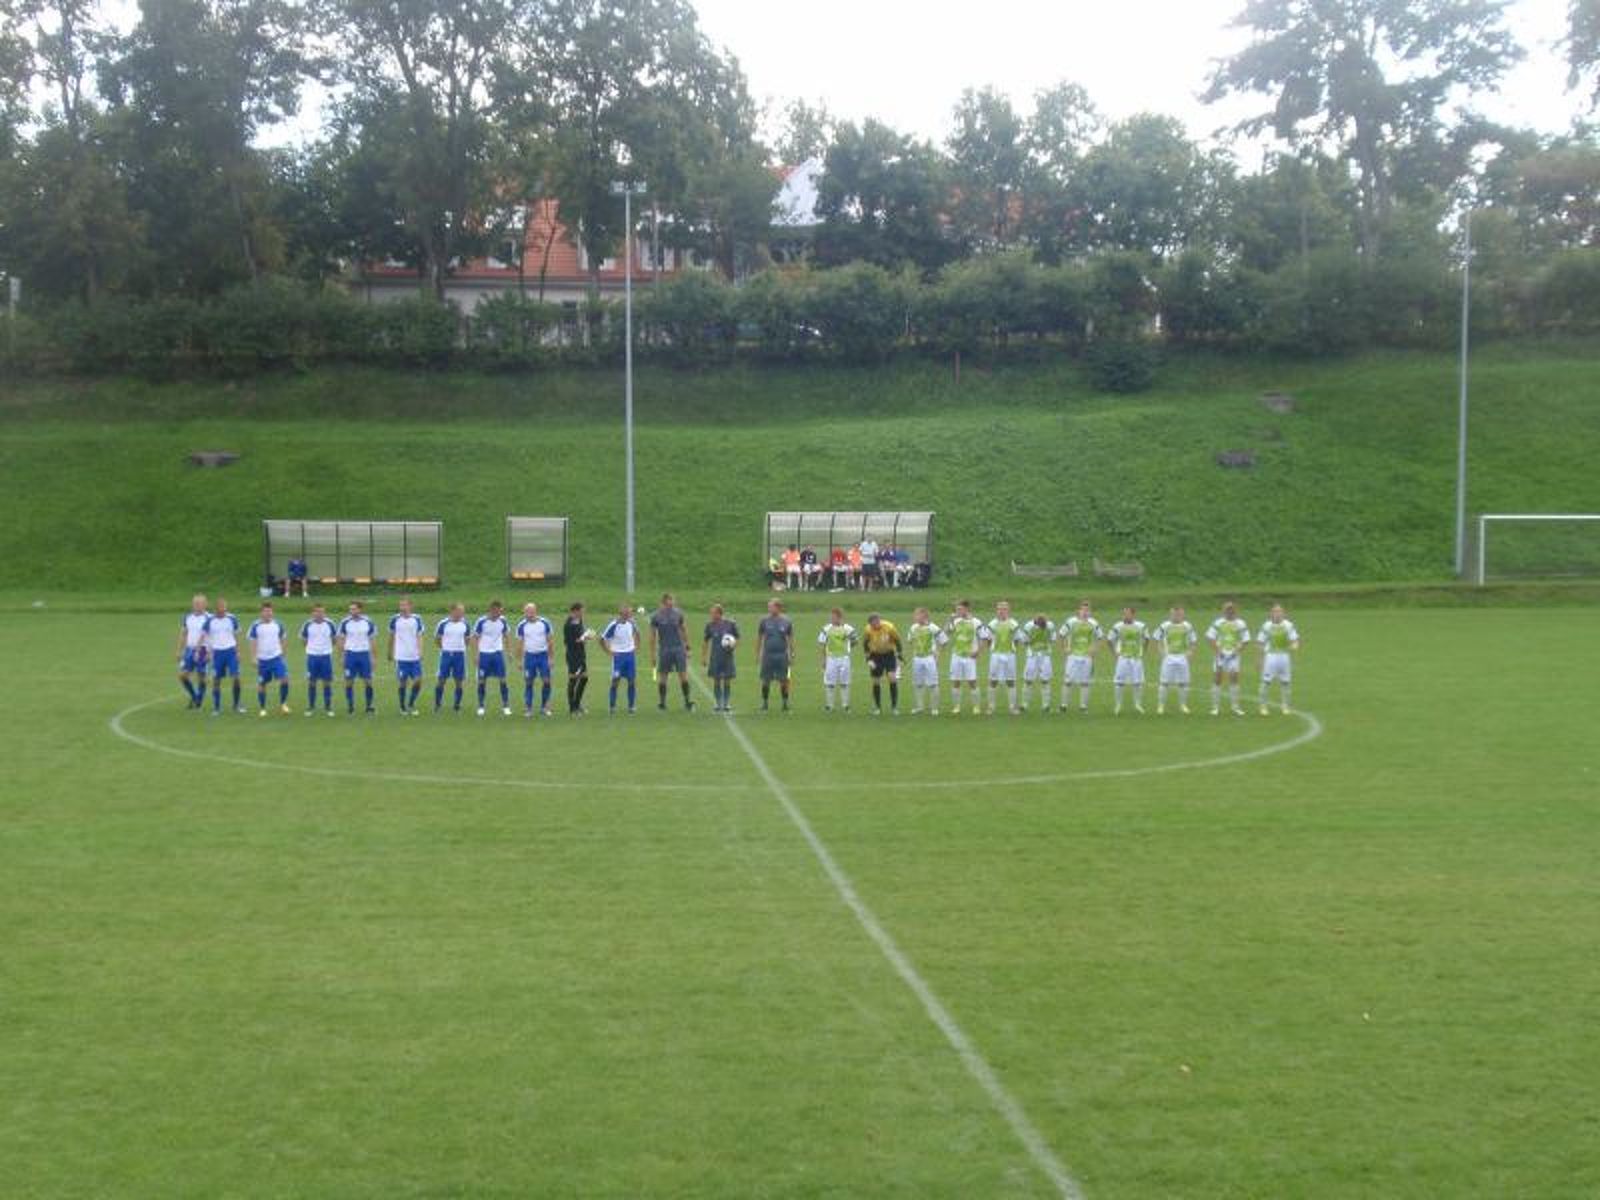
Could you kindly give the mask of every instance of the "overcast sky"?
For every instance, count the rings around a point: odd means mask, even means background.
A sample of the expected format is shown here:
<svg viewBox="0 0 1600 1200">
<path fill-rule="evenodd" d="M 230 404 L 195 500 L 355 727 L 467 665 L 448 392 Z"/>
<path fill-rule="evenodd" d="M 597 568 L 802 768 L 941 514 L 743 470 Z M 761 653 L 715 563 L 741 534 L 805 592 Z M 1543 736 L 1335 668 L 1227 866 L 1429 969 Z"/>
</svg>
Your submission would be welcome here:
<svg viewBox="0 0 1600 1200">
<path fill-rule="evenodd" d="M 1081 84 L 1102 112 L 1114 119 L 1146 110 L 1178 117 L 1200 139 L 1262 105 L 1260 100 L 1206 106 L 1197 101 L 1214 61 L 1245 44 L 1245 35 L 1228 27 L 1245 0 L 1017 0 L 989 5 L 943 0 L 818 0 L 782 5 L 765 0 L 694 0 L 704 33 L 739 57 L 757 100 L 822 102 L 839 118 L 877 117 L 896 128 L 942 142 L 950 130 L 952 108 L 964 88 L 991 85 L 1004 91 L 1026 112 L 1036 91 L 1064 80 Z M 1567 0 L 1514 0 L 1508 6 L 1509 23 L 1529 55 L 1495 95 L 1477 100 L 1479 109 L 1497 120 L 1550 132 L 1567 130 L 1581 110 L 1579 94 L 1565 92 L 1566 67 L 1555 44 L 1563 34 Z"/>
</svg>

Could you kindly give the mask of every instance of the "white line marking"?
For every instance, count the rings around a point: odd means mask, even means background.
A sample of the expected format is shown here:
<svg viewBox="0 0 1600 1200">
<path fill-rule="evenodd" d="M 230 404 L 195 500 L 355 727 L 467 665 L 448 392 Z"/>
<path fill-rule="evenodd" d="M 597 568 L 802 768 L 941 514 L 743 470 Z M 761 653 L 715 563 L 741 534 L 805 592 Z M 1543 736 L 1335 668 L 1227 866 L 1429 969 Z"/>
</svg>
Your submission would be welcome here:
<svg viewBox="0 0 1600 1200">
<path fill-rule="evenodd" d="M 108 724 L 113 734 L 145 749 L 178 757 L 262 770 L 291 772 L 314 776 L 449 786 L 458 785 L 516 788 L 540 791 L 597 791 L 703 793 L 709 792 L 728 793 L 751 792 L 753 788 L 736 785 L 700 784 L 649 784 L 490 778 L 464 775 L 434 775 L 313 766 L 282 762 L 271 762 L 173 747 L 132 732 L 125 727 L 124 719 L 146 709 L 180 699 L 162 696 L 124 709 L 111 717 Z"/>
<path fill-rule="evenodd" d="M 865 932 L 922 1005 L 929 1018 L 947 1040 L 970 1075 L 978 1083 L 1037 1166 L 1066 1200 L 1082 1200 L 1082 1191 L 1040 1133 L 957 1022 L 863 900 L 782 783 L 734 719 L 725 724 L 795 828 L 799 831 L 844 903 Z M 711 694 L 697 674 L 694 680 L 704 694 Z"/>
<path fill-rule="evenodd" d="M 874 781 L 871 785 L 873 791 L 915 790 L 919 792 L 977 787 L 1043 785 L 1074 781 L 1132 777 L 1229 765 L 1256 760 L 1287 752 L 1320 737 L 1325 730 L 1319 719 L 1309 712 L 1295 710 L 1290 714 L 1299 718 L 1304 725 L 1303 730 L 1292 739 L 1251 750 L 1212 758 L 1137 767 L 1051 774 L 973 779 L 949 779 L 921 782 L 893 781 Z M 828 792 L 854 790 L 854 785 L 838 784 L 796 785 L 793 790 L 807 792 Z"/>
</svg>

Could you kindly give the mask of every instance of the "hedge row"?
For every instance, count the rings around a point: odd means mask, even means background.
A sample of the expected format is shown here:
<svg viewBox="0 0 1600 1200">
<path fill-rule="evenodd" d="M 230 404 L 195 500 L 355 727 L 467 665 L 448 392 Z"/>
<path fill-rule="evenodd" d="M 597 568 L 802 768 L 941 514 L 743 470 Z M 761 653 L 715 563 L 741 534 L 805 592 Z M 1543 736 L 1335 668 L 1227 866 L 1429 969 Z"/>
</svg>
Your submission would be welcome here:
<svg viewBox="0 0 1600 1200">
<path fill-rule="evenodd" d="M 636 293 L 639 356 L 686 365 L 714 364 L 739 355 L 788 360 L 811 357 L 870 363 L 906 350 L 978 353 L 1050 345 L 1082 356 L 1102 387 L 1132 391 L 1148 382 L 1150 357 L 1161 342 L 1301 353 L 1334 353 L 1370 346 L 1448 345 L 1458 330 L 1459 280 L 1434 259 L 1402 258 L 1369 265 L 1346 253 L 1315 253 L 1271 274 L 1254 274 L 1193 251 L 1156 270 L 1137 255 L 1112 253 L 1064 266 L 1040 266 L 1019 255 L 962 261 L 929 282 L 862 263 L 828 271 L 766 272 L 734 287 L 709 274 L 691 273 Z M 622 322 L 617 301 L 598 302 L 572 313 L 509 293 L 483 300 L 471 316 L 424 298 L 370 304 L 342 289 L 309 292 L 287 281 L 272 281 L 206 302 L 172 299 L 71 305 L 15 318 L 0 341 L 0 359 L 14 370 L 170 374 L 198 371 L 237 373 L 337 361 L 440 367 L 457 363 L 522 369 L 567 362 L 611 361 L 619 354 Z M 1600 327 L 1600 250 L 1582 250 L 1556 257 L 1526 279 L 1482 278 L 1475 292 L 1474 322 L 1481 332 L 1588 331 Z"/>
</svg>

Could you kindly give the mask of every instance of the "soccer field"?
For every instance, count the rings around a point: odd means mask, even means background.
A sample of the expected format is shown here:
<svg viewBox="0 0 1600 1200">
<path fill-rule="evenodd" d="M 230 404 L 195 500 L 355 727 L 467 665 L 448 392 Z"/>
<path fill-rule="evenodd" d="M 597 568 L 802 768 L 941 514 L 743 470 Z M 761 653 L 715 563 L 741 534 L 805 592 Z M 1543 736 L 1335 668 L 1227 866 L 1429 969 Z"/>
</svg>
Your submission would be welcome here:
<svg viewBox="0 0 1600 1200">
<path fill-rule="evenodd" d="M 0 624 L 0 646 L 14 682 L 0 698 L 9 761 L 0 826 L 0 1063 L 4 1191 L 24 1196 L 591 1196 L 1586 1197 L 1600 1193 L 1600 754 L 1593 734 L 1595 610 L 1294 611 L 1307 645 L 1296 669 L 1297 716 L 1210 718 L 1203 684 L 1192 716 L 1113 716 L 1105 693 L 1088 716 L 869 718 L 860 667 L 853 714 L 821 713 L 813 613 L 798 620 L 797 711 L 759 716 L 749 658 L 741 658 L 733 719 L 657 709 L 646 679 L 637 718 L 607 718 L 599 679 L 585 720 L 396 715 L 387 679 L 369 718 L 305 719 L 298 652 L 291 719 L 189 714 L 168 664 L 178 616 L 13 610 Z"/>
</svg>

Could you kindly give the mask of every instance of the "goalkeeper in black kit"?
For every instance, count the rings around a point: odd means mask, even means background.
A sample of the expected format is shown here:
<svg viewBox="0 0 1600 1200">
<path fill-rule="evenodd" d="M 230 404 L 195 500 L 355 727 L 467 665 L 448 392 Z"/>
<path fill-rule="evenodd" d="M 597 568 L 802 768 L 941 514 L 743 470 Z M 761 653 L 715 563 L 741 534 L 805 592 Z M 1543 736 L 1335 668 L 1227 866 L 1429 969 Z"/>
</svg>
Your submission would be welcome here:
<svg viewBox="0 0 1600 1200">
<path fill-rule="evenodd" d="M 580 715 L 585 711 L 582 703 L 588 680 L 586 654 L 587 643 L 593 640 L 595 635 L 586 625 L 584 617 L 584 605 L 580 602 L 572 604 L 562 630 L 568 676 L 567 681 L 567 700 L 570 714 L 574 716 Z"/>
</svg>

